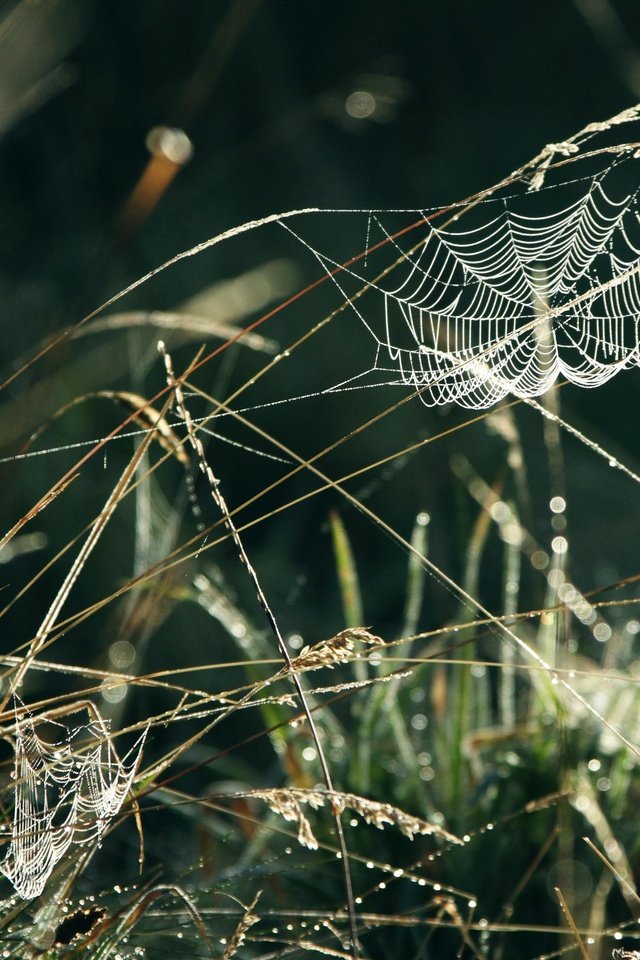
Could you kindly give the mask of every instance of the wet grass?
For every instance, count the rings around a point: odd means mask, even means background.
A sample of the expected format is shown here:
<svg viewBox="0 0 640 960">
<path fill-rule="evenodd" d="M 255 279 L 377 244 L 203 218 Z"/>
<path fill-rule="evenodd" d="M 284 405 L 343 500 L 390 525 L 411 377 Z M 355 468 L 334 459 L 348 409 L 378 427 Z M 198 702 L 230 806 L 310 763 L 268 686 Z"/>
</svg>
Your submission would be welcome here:
<svg viewBox="0 0 640 960">
<path fill-rule="evenodd" d="M 273 304 L 250 323 L 251 342 L 206 314 L 196 329 L 207 345 L 195 349 L 193 303 L 162 326 L 164 362 L 157 352 L 158 317 L 169 315 L 150 293 L 146 314 L 117 313 L 129 287 L 73 329 L 59 333 L 7 378 L 2 424 L 6 435 L 2 693 L 4 858 L 2 946 L 5 957 L 157 957 L 166 956 L 488 958 L 609 957 L 618 940 L 633 944 L 639 907 L 633 872 L 640 851 L 634 817 L 638 794 L 637 576 L 630 523 L 639 480 L 633 458 L 575 420 L 570 390 L 559 384 L 535 402 L 515 396 L 483 411 L 423 406 L 417 389 L 325 390 L 323 376 L 341 384 L 353 343 L 346 318 L 355 293 L 331 306 L 323 279 L 287 262 L 288 283 L 298 269 L 301 290 L 274 285 Z M 456 208 L 458 216 L 496 192 L 564 169 L 567 152 L 544 152 L 502 184 Z M 243 241 L 241 230 L 206 244 Z M 407 257 L 394 249 L 387 275 Z M 375 253 L 354 247 L 351 264 Z"/>
</svg>

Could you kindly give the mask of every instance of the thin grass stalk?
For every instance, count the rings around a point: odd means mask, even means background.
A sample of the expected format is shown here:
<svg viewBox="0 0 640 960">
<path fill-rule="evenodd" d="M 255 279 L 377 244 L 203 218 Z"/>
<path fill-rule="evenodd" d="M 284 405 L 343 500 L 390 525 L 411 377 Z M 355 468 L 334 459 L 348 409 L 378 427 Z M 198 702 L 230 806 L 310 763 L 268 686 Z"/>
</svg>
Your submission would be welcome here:
<svg viewBox="0 0 640 960">
<path fill-rule="evenodd" d="M 365 621 L 364 616 L 362 599 L 357 568 L 349 536 L 342 519 L 337 510 L 330 510 L 330 525 L 340 593 L 342 601 L 345 626 L 352 628 L 362 627 Z M 362 681 L 366 680 L 368 676 L 367 666 L 364 661 L 358 660 L 354 662 L 354 673 L 357 680 Z"/>
<path fill-rule="evenodd" d="M 127 465 L 108 498 L 101 512 L 96 519 L 86 539 L 68 572 L 41 624 L 31 644 L 28 652 L 17 669 L 7 693 L 0 704 L 0 713 L 4 712 L 9 701 L 19 688 L 31 662 L 46 642 L 47 638 L 53 629 L 57 619 L 79 575 L 109 522 L 154 437 L 154 431 L 149 431 Z"/>
<path fill-rule="evenodd" d="M 504 541 L 503 608 L 507 623 L 513 623 L 512 617 L 517 613 L 519 593 L 521 568 L 521 558 L 520 543 Z M 503 649 L 503 665 L 500 675 L 500 692 L 501 722 L 504 728 L 511 730 L 515 729 L 517 714 L 516 689 L 515 682 L 515 651 L 510 644 L 504 644 Z M 516 523 L 519 523 L 516 506 L 512 501 L 509 505 L 511 513 Z"/>
<path fill-rule="evenodd" d="M 357 745 L 354 766 L 354 776 L 362 791 L 368 793 L 371 787 L 372 756 L 376 741 L 381 735 L 380 723 L 391 729 L 398 749 L 398 754 L 408 776 L 415 772 L 415 752 L 400 703 L 400 678 L 392 680 L 383 687 L 372 690 L 363 707 L 359 721 Z M 417 516 L 413 529 L 411 543 L 416 553 L 409 554 L 403 636 L 410 636 L 416 633 L 421 609 L 425 577 L 425 570 L 419 558 L 426 556 L 428 514 L 422 513 Z M 405 649 L 405 656 L 410 657 L 412 642 Z M 386 673 L 385 660 L 380 662 L 380 669 Z"/>
<path fill-rule="evenodd" d="M 428 549 L 428 525 L 431 517 L 425 512 L 421 512 L 416 517 L 410 541 L 414 552 L 409 553 L 407 571 L 407 582 L 402 633 L 403 637 L 411 637 L 417 633 L 419 620 L 422 608 L 425 581 L 426 577 L 424 566 L 419 562 L 418 557 L 426 556 Z M 410 656 L 411 644 L 406 647 L 406 655 Z"/>
<path fill-rule="evenodd" d="M 402 679 L 397 677 L 378 690 L 373 690 L 368 701 L 376 709 L 371 711 L 369 727 L 361 738 L 362 743 L 374 744 L 376 733 L 374 727 L 374 720 L 382 716 L 388 722 L 398 750 L 398 755 L 406 772 L 405 794 L 415 781 L 416 764 L 415 749 L 407 725 L 407 719 L 401 705 L 400 694 Z M 424 567 L 419 558 L 426 556 L 428 548 L 428 531 L 429 515 L 421 512 L 416 518 L 411 537 L 411 544 L 415 551 L 409 555 L 407 567 L 407 586 L 404 615 L 403 636 L 411 636 L 416 633 L 421 610 L 426 575 Z M 410 658 L 413 642 L 409 642 L 404 649 L 405 656 Z"/>
<path fill-rule="evenodd" d="M 202 444 L 197 435 L 184 401 L 181 384 L 176 380 L 170 357 L 160 341 L 158 347 L 164 358 L 168 384 L 171 390 L 175 391 L 176 403 L 184 419 L 190 441 L 196 452 L 200 468 L 207 478 L 212 496 L 223 518 L 254 588 L 257 598 L 274 635 L 279 649 L 287 666 L 301 704 L 315 744 L 326 787 L 329 792 L 334 793 L 333 781 L 313 716 L 309 708 L 301 682 L 292 664 L 292 660 L 275 618 L 229 512 L 224 498 L 219 488 L 219 481 L 207 462 Z M 336 812 L 334 817 L 341 856 L 349 919 L 351 949 L 354 960 L 358 960 L 359 952 L 355 904 L 347 850 L 340 814 Z"/>
<path fill-rule="evenodd" d="M 471 665 L 461 665 L 455 669 L 455 675 L 452 679 L 452 693 L 451 698 L 453 713 L 449 743 L 451 766 L 449 783 L 451 804 L 457 818 L 461 811 L 465 762 L 464 747 L 469 732 L 474 724 L 480 701 L 476 690 L 471 690 Z M 477 517 L 468 543 L 466 561 L 462 583 L 464 594 L 478 597 L 480 564 L 487 540 L 491 522 L 489 513 L 483 509 Z M 472 646 L 472 659 L 476 656 L 475 631 L 470 633 L 469 642 Z M 464 622 L 466 610 L 464 606 L 457 618 L 457 623 Z"/>
</svg>

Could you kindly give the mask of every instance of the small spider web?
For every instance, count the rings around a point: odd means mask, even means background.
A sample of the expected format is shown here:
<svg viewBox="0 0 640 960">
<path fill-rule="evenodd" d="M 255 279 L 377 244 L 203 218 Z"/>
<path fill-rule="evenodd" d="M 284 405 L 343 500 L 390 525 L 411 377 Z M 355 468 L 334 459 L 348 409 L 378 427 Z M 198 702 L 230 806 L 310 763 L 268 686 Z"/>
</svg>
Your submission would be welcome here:
<svg viewBox="0 0 640 960">
<path fill-rule="evenodd" d="M 41 894 L 55 867 L 73 844 L 84 848 L 97 843 L 112 819 L 119 811 L 132 785 L 146 734 L 142 735 L 123 760 L 119 760 L 110 738 L 109 724 L 95 710 L 97 720 L 69 729 L 46 718 L 35 718 L 28 714 L 16 723 L 14 771 L 14 810 L 10 845 L 0 868 L 23 899 L 33 899 Z M 63 730 L 65 735 L 56 743 L 47 742 L 38 735 L 37 726 L 43 722 Z"/>
<path fill-rule="evenodd" d="M 413 217 L 424 217 L 419 229 L 408 230 L 393 212 L 362 212 L 368 247 L 366 256 L 343 266 L 289 223 L 282 223 L 319 261 L 374 343 L 372 366 L 331 388 L 344 389 L 390 384 L 414 387 L 429 406 L 453 402 L 472 408 L 486 408 L 509 394 L 527 398 L 545 393 L 560 376 L 582 387 L 595 387 L 640 362 L 640 216 L 638 210 L 639 160 L 624 157 L 591 177 L 554 186 L 542 191 L 486 200 L 466 211 L 461 208 L 440 227 L 427 212 L 413 211 Z"/>
</svg>

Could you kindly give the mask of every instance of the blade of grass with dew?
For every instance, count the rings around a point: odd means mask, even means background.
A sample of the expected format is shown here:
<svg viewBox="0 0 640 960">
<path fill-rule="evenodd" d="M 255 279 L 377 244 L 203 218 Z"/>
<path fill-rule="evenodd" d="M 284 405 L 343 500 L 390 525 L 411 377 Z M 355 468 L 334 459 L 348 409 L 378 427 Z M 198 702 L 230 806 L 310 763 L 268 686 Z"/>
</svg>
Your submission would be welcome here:
<svg viewBox="0 0 640 960">
<path fill-rule="evenodd" d="M 357 744 L 354 763 L 354 781 L 362 792 L 367 793 L 371 789 L 373 757 L 377 749 L 377 742 L 384 729 L 390 729 L 398 750 L 398 757 L 404 769 L 403 780 L 405 786 L 400 795 L 408 800 L 408 794 L 415 789 L 416 775 L 416 762 L 415 753 L 400 701 L 400 679 L 392 679 L 389 683 L 371 691 L 362 708 L 357 731 Z M 410 554 L 408 560 L 403 635 L 410 636 L 416 633 L 421 608 L 426 574 L 421 558 L 426 556 L 428 545 L 427 531 L 429 515 L 421 511 L 416 518 L 412 532 L 411 543 L 415 552 Z M 379 666 L 383 676 L 388 672 L 384 659 Z M 405 647 L 405 656 L 410 657 L 411 643 Z"/>
<path fill-rule="evenodd" d="M 329 519 L 339 588 L 342 602 L 345 626 L 355 628 L 364 626 L 364 615 L 358 573 L 349 537 L 341 517 L 336 509 L 330 511 Z M 368 673 L 365 663 L 356 661 L 354 666 L 355 677 L 360 681 L 366 680 Z"/>
<path fill-rule="evenodd" d="M 504 560 L 503 565 L 503 609 L 507 624 L 517 611 L 520 585 L 521 565 L 521 556 L 520 543 L 516 541 L 504 540 L 503 545 Z M 503 665 L 500 676 L 500 704 L 501 722 L 505 729 L 515 729 L 517 718 L 517 707 L 515 673 L 514 665 L 515 661 L 515 652 L 512 646 L 508 644 L 503 644 Z M 518 515 L 515 503 L 509 502 L 510 513 L 519 527 Z"/>
</svg>

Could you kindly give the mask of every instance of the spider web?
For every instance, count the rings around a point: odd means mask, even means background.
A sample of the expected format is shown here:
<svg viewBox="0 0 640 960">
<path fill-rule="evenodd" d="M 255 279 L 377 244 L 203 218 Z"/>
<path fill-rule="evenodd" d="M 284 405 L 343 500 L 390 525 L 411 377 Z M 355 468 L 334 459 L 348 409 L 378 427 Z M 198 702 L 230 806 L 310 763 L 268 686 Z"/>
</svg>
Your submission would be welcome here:
<svg viewBox="0 0 640 960">
<path fill-rule="evenodd" d="M 545 393 L 560 376 L 582 387 L 600 386 L 621 370 L 638 365 L 640 359 L 638 321 L 640 310 L 640 218 L 637 207 L 638 159 L 617 160 L 595 176 L 503 199 L 490 199 L 456 211 L 442 227 L 434 224 L 435 215 L 420 210 L 419 239 L 391 212 L 365 212 L 366 236 L 372 252 L 345 267 L 287 222 L 281 224 L 317 258 L 374 343 L 375 356 L 369 370 L 332 387 L 337 389 L 386 383 L 414 387 L 428 406 L 453 402 L 472 408 L 489 407 L 508 393 L 527 398 Z"/>
<path fill-rule="evenodd" d="M 26 718 L 16 722 L 14 770 L 14 811 L 10 845 L 0 868 L 23 899 L 33 899 L 41 894 L 55 867 L 73 844 L 83 847 L 98 842 L 112 819 L 119 811 L 132 785 L 145 737 L 141 737 L 123 760 L 119 760 L 110 739 L 109 723 L 101 718 L 96 709 L 96 720 L 69 730 L 61 724 L 52 724 L 64 731 L 64 737 L 53 743 L 43 740 L 35 729 L 40 720 L 27 713 Z M 43 717 L 48 726 L 53 722 Z"/>
</svg>

